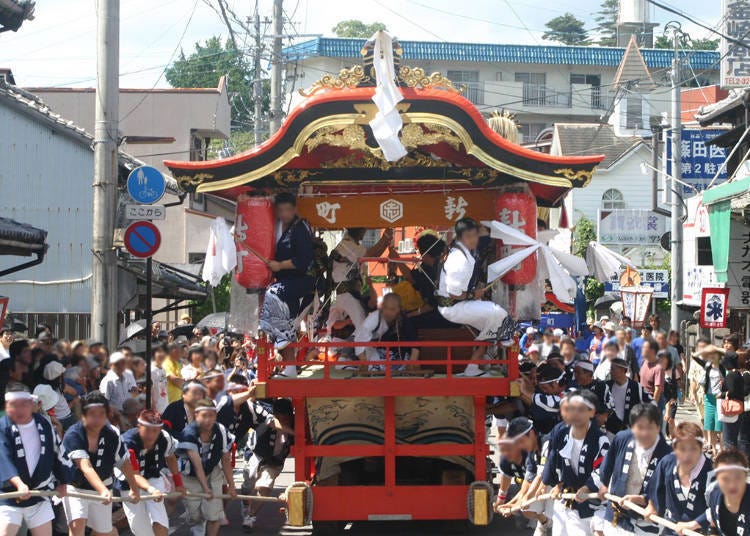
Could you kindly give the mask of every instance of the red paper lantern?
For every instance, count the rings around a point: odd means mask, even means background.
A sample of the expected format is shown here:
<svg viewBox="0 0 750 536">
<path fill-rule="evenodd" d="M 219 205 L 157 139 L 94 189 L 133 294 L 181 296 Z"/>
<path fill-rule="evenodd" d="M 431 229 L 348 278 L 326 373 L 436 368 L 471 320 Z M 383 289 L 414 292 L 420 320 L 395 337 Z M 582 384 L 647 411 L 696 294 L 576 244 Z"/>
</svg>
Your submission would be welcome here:
<svg viewBox="0 0 750 536">
<path fill-rule="evenodd" d="M 243 197 L 238 199 L 235 226 L 235 239 L 238 257 L 236 272 L 237 282 L 244 287 L 250 289 L 264 289 L 271 283 L 272 273 L 261 256 L 265 259 L 273 260 L 275 252 L 275 217 L 273 204 L 270 198 L 262 197 Z"/>
<path fill-rule="evenodd" d="M 512 227 L 535 239 L 537 235 L 537 209 L 536 198 L 525 188 L 512 191 L 507 191 L 499 194 L 496 201 L 496 220 Z M 535 279 L 537 268 L 537 256 L 534 252 L 515 267 L 502 278 L 503 282 L 509 285 L 520 286 L 531 283 Z M 498 242 L 498 258 L 504 258 L 519 249 L 523 249 L 527 246 L 508 246 Z"/>
</svg>

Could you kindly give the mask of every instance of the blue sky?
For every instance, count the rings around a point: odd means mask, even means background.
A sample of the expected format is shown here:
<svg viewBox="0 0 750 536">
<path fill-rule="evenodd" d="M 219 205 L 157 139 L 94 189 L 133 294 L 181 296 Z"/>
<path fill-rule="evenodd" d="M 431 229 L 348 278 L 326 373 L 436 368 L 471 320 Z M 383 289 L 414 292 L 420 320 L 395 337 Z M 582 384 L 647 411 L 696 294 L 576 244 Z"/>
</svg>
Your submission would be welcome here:
<svg viewBox="0 0 750 536">
<path fill-rule="evenodd" d="M 285 0 L 285 13 L 298 24 L 288 33 L 331 35 L 331 28 L 340 20 L 355 18 L 367 22 L 380 21 L 385 23 L 391 33 L 402 39 L 541 44 L 545 21 L 568 11 L 587 22 L 587 28 L 594 28 L 592 13 L 598 9 L 601 0 L 557 0 L 553 2 L 528 0 L 347 0 Z M 11 67 L 20 86 L 93 86 L 95 75 L 96 0 L 37 0 L 36 20 L 26 22 L 17 33 L 0 33 L 0 67 Z M 121 0 L 121 87 L 168 87 L 163 75 L 164 68 L 182 47 L 188 53 L 195 42 L 217 34 L 226 35 L 226 30 L 216 13 L 206 4 L 211 0 Z M 676 6 L 709 25 L 714 27 L 720 20 L 720 0 L 665 0 L 669 5 Z M 253 0 L 229 0 L 238 14 L 250 16 Z M 653 7 L 653 21 L 663 23 L 676 18 Z M 685 29 L 695 37 L 706 37 L 708 32 L 683 21 Z M 270 16 L 272 0 L 260 0 L 260 14 Z"/>
</svg>

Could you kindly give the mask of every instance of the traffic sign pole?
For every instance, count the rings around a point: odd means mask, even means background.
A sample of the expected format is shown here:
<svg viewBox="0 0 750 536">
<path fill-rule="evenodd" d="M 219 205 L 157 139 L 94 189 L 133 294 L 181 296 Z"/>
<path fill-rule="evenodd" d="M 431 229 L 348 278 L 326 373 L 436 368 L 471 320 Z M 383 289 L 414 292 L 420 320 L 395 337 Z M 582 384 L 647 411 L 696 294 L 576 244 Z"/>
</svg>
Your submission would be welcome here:
<svg viewBox="0 0 750 536">
<path fill-rule="evenodd" d="M 146 408 L 152 409 L 152 378 L 151 373 L 152 351 L 152 330 L 151 326 L 153 321 L 152 298 L 152 258 L 150 255 L 146 260 L 146 351 Z"/>
</svg>

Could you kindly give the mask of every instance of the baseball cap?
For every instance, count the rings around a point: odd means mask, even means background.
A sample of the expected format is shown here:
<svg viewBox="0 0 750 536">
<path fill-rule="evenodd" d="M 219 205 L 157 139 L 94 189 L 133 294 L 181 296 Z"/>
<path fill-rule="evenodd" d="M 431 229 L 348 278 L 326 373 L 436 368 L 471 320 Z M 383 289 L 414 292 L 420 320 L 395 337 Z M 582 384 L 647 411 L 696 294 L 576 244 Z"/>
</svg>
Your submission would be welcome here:
<svg viewBox="0 0 750 536">
<path fill-rule="evenodd" d="M 563 330 L 559 328 L 555 328 L 553 331 L 553 335 L 557 337 L 561 337 L 564 335 L 564 331 Z"/>
<path fill-rule="evenodd" d="M 43 373 L 43 377 L 47 380 L 52 380 L 57 378 L 65 372 L 65 368 L 60 362 L 56 361 L 50 361 L 44 368 Z"/>
<path fill-rule="evenodd" d="M 125 359 L 126 359 L 126 357 L 123 352 L 115 351 L 109 357 L 109 363 L 111 364 L 115 364 Z"/>
<path fill-rule="evenodd" d="M 627 369 L 629 368 L 627 363 L 624 359 L 620 358 L 616 358 L 611 360 L 611 365 Z"/>
<path fill-rule="evenodd" d="M 52 386 L 45 384 L 39 384 L 34 388 L 33 395 L 37 397 L 42 406 L 43 410 L 46 412 L 50 410 L 56 406 L 59 400 L 59 394 L 54 390 Z"/>
<path fill-rule="evenodd" d="M 538 345 L 534 344 L 531 344 L 527 350 L 527 353 L 531 353 L 533 352 L 540 353 L 540 349 Z"/>
</svg>

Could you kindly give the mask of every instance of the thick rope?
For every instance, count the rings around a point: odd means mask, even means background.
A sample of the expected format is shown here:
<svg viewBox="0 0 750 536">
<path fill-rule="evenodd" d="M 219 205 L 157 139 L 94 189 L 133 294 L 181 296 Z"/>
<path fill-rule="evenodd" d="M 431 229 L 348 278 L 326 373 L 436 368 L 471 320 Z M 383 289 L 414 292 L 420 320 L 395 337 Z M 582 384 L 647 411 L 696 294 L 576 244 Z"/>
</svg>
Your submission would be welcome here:
<svg viewBox="0 0 750 536">
<path fill-rule="evenodd" d="M 234 499 L 260 502 L 277 503 L 285 503 L 284 498 L 243 495 L 238 494 L 235 498 L 228 494 L 219 494 L 211 495 L 204 493 L 187 493 L 184 497 L 181 492 L 170 492 L 172 493 L 140 495 L 139 501 L 148 500 L 156 500 L 178 498 L 184 498 L 188 500 L 201 500 L 211 498 L 215 499 L 230 500 Z M 18 499 L 27 495 L 31 497 L 60 497 L 58 491 L 31 490 L 27 493 L 21 492 L 16 492 L 0 493 L 0 500 L 13 499 Z M 97 494 L 73 492 L 66 492 L 64 496 L 74 498 L 99 502 L 104 502 L 104 498 Z M 112 496 L 109 502 L 134 502 L 127 496 Z"/>
<path fill-rule="evenodd" d="M 606 500 L 620 504 L 644 517 L 648 522 L 676 531 L 678 527 L 676 523 L 670 521 L 662 517 L 654 515 L 645 518 L 646 509 L 613 494 L 607 493 L 604 496 Z M 506 515 L 522 510 L 527 509 L 530 505 L 547 500 L 556 500 L 552 493 L 546 493 L 518 504 L 508 507 L 501 505 L 497 507 L 497 512 Z M 577 494 L 571 493 L 564 493 L 555 498 L 558 500 L 576 500 Z M 579 496 L 586 501 L 601 499 L 597 493 L 590 493 Z M 686 536 L 703 536 L 698 532 L 687 529 L 682 529 L 682 534 Z"/>
</svg>

